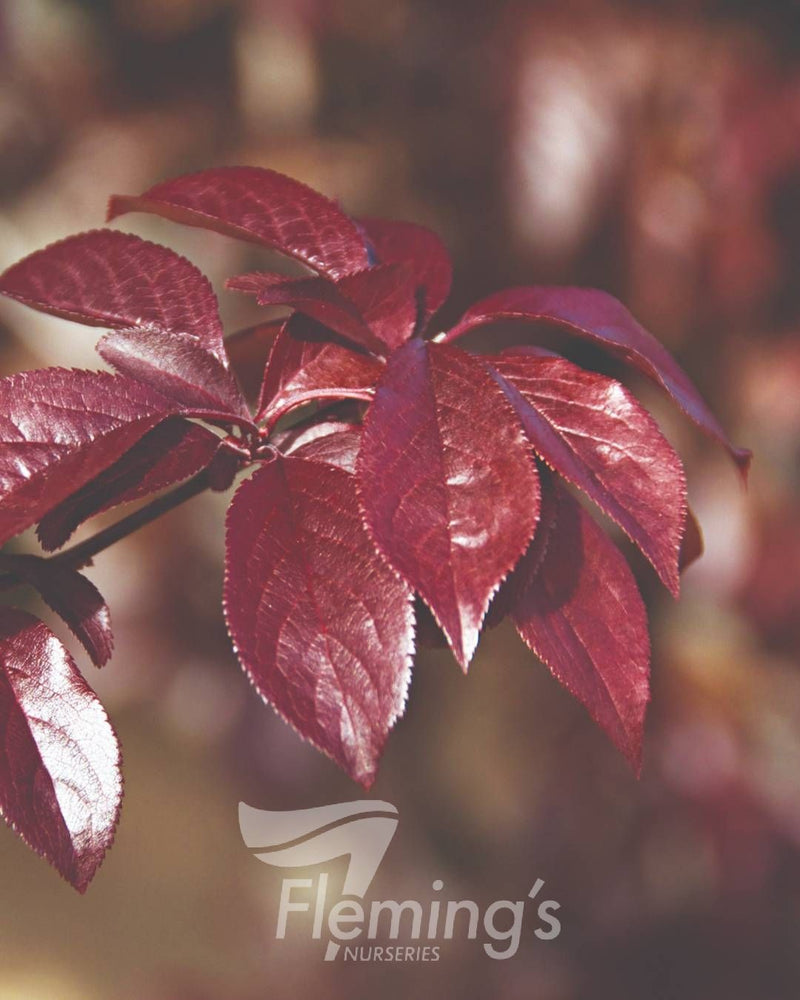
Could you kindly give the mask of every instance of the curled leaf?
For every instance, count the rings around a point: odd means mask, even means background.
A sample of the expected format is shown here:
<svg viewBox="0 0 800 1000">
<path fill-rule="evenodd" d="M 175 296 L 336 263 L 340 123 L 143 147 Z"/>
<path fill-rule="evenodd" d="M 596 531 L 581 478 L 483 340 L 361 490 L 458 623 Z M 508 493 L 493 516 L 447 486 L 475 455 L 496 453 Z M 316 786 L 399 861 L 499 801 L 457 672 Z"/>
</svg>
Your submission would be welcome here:
<svg viewBox="0 0 800 1000">
<path fill-rule="evenodd" d="M 85 648 L 95 666 L 102 667 L 109 661 L 113 650 L 113 636 L 109 609 L 103 597 L 93 583 L 80 573 L 55 561 L 27 555 L 3 556 L 3 565 L 37 590 L 44 601 L 63 620 Z"/>
<path fill-rule="evenodd" d="M 228 288 L 253 294 L 262 306 L 289 306 L 363 348 L 380 355 L 404 342 L 414 331 L 417 315 L 417 302 L 410 269 L 406 265 L 391 264 L 366 269 L 335 281 L 322 277 L 291 279 L 279 274 L 260 272 L 235 276 L 226 283 Z"/>
<path fill-rule="evenodd" d="M 744 475 L 747 471 L 751 457 L 750 451 L 732 446 L 723 429 L 689 378 L 665 348 L 646 330 L 642 327 L 618 300 L 600 290 L 571 287 L 524 286 L 501 291 L 481 300 L 470 307 L 458 323 L 444 338 L 449 342 L 477 326 L 502 320 L 515 320 L 556 325 L 577 336 L 590 340 L 632 365 L 662 387 L 676 403 L 699 427 L 725 447 Z"/>
<path fill-rule="evenodd" d="M 412 336 L 416 327 L 418 312 L 418 298 L 414 272 L 410 266 L 404 262 L 382 264 L 341 279 L 338 283 L 339 290 L 348 300 L 354 303 L 365 322 L 379 342 L 384 353 L 398 347 Z"/>
<path fill-rule="evenodd" d="M 259 393 L 267 360 L 275 339 L 284 324 L 284 319 L 259 324 L 238 330 L 226 338 L 225 345 L 232 370 L 247 400 L 256 403 Z"/>
<path fill-rule="evenodd" d="M 295 279 L 276 274 L 261 272 L 236 276 L 227 281 L 227 288 L 254 294 L 259 304 L 265 306 L 289 306 L 315 321 L 327 327 L 361 347 L 380 353 L 383 345 L 368 326 L 355 303 L 343 295 L 338 284 L 324 277 L 314 277 Z"/>
</svg>

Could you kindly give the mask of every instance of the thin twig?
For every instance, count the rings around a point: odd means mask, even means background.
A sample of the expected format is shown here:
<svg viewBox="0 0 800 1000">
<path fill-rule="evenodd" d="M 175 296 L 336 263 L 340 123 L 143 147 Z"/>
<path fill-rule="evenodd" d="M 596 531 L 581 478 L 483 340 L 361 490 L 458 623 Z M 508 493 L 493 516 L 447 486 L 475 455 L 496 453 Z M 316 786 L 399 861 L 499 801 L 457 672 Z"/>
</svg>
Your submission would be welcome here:
<svg viewBox="0 0 800 1000">
<path fill-rule="evenodd" d="M 161 496 L 87 539 L 51 556 L 35 557 L 52 564 L 77 570 L 87 567 L 97 554 L 210 487 L 208 466 L 172 491 Z M 297 422 L 291 429 L 296 430 L 329 415 L 342 405 L 342 399 L 322 408 Z M 13 570 L 0 574 L 0 592 L 11 589 L 26 582 Z M 0 566 L 13 566 L 15 556 L 0 554 Z"/>
<path fill-rule="evenodd" d="M 91 564 L 94 556 L 167 512 L 206 490 L 209 486 L 207 470 L 205 469 L 172 491 L 161 496 L 87 539 L 70 547 L 55 555 L 44 558 L 49 562 L 74 569 L 81 569 Z M 13 571 L 0 576 L 0 591 L 9 589 L 25 582 Z M 9 562 L 13 562 L 13 557 L 9 557 Z"/>
</svg>

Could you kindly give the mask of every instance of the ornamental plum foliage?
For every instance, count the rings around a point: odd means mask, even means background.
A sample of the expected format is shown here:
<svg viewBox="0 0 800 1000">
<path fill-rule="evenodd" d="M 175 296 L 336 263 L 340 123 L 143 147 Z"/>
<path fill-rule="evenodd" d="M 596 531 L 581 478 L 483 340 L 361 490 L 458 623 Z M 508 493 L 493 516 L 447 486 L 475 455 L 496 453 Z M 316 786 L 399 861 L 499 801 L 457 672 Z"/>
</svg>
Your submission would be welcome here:
<svg viewBox="0 0 800 1000">
<path fill-rule="evenodd" d="M 644 605 L 624 557 L 576 497 L 581 493 L 622 528 L 676 595 L 681 561 L 699 553 L 699 530 L 688 516 L 682 462 L 650 416 L 622 384 L 527 342 L 488 356 L 456 346 L 463 333 L 500 320 L 554 327 L 596 345 L 653 380 L 746 471 L 750 453 L 734 448 L 686 375 L 619 302 L 600 290 L 524 286 L 499 292 L 473 305 L 452 329 L 432 336 L 431 318 L 447 298 L 452 277 L 449 256 L 436 234 L 411 223 L 348 218 L 334 203 L 292 179 L 256 168 L 220 168 L 158 184 L 140 197 L 113 197 L 108 219 L 136 210 L 227 234 L 293 257 L 307 272 L 302 278 L 264 272 L 232 276 L 227 286 L 289 311 L 288 318 L 224 337 L 213 289 L 196 267 L 167 248 L 111 228 L 75 235 L 24 258 L 0 277 L 0 292 L 38 310 L 102 329 L 96 349 L 112 371 L 43 369 L 0 379 L 0 544 L 34 525 L 46 555 L 2 554 L 0 586 L 31 585 L 76 635 L 98 668 L 110 659 L 113 641 L 108 606 L 81 571 L 98 552 L 159 514 L 205 489 L 226 490 L 241 476 L 227 513 L 223 606 L 236 656 L 258 691 L 295 729 L 364 786 L 370 786 L 390 729 L 404 710 L 415 648 L 415 609 L 429 611 L 465 672 L 486 621 L 509 617 L 524 641 L 587 710 L 638 772 L 649 676 L 649 640 Z M 3 605 L 0 617 L 0 808 L 10 826 L 83 892 L 113 839 L 121 798 L 118 742 L 104 711 L 61 640 L 31 614 Z M 77 527 L 95 514 L 149 495 L 151 501 L 78 545 L 64 547 Z M 240 388 L 253 374 L 231 363 L 265 342 L 270 349 L 254 408 Z"/>
</svg>

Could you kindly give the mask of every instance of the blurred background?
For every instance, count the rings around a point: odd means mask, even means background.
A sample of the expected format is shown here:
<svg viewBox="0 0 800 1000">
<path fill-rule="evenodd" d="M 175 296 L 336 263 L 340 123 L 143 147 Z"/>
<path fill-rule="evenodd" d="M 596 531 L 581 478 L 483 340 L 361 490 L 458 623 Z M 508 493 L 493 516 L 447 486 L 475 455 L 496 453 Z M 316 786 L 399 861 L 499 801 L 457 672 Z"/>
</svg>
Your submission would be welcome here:
<svg viewBox="0 0 800 1000">
<path fill-rule="evenodd" d="M 220 610 L 223 497 L 199 498 L 101 556 L 91 574 L 111 603 L 117 640 L 114 661 L 100 674 L 76 654 L 120 732 L 125 758 L 126 796 L 116 844 L 83 899 L 4 828 L 0 829 L 0 1000 L 240 1000 L 448 995 L 549 1000 L 789 1000 L 800 995 L 800 285 L 800 7 L 792 0 L 555 0 L 551 3 L 429 0 L 0 0 L 0 268 L 64 235 L 102 225 L 109 193 L 137 193 L 159 179 L 219 163 L 273 166 L 337 198 L 352 213 L 418 220 L 440 231 L 455 256 L 456 282 L 441 325 L 454 321 L 471 299 L 512 283 L 567 283 L 599 286 L 621 297 L 684 364 L 738 443 L 756 452 L 748 493 L 725 458 L 648 387 L 634 384 L 686 460 L 692 504 L 705 530 L 707 555 L 686 573 L 681 601 L 673 602 L 639 561 L 634 564 L 653 619 L 654 663 L 644 771 L 638 783 L 589 719 L 504 625 L 487 633 L 467 679 L 443 650 L 420 652 L 407 713 L 391 737 L 373 794 L 399 807 L 400 828 L 373 885 L 374 899 L 430 898 L 432 879 L 444 879 L 447 898 L 522 899 L 538 877 L 561 906 L 562 934 L 550 943 L 536 939 L 530 919 L 516 958 L 492 962 L 477 942 L 444 942 L 438 964 L 325 965 L 318 942 L 274 937 L 280 874 L 252 858 L 238 834 L 237 803 L 287 810 L 360 797 L 361 792 L 256 698 L 229 651 Z M 1 372 L 55 364 L 97 367 L 93 332 L 3 303 L 0 315 Z M 133 215 L 121 224 L 187 254 L 215 280 L 230 331 L 253 319 L 246 302 L 220 289 L 223 277 L 257 263 L 252 251 L 221 237 Z"/>
</svg>

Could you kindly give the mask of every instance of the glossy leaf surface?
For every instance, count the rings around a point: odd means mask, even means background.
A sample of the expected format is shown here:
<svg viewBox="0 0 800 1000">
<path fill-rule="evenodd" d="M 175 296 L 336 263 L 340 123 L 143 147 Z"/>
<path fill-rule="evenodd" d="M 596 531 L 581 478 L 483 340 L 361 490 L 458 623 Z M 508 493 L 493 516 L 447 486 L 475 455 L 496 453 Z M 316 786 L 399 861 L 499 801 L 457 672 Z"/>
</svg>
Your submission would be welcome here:
<svg viewBox="0 0 800 1000">
<path fill-rule="evenodd" d="M 367 400 L 371 399 L 375 383 L 383 371 L 383 365 L 375 359 L 330 342 L 303 338 L 307 324 L 300 325 L 293 319 L 284 328 L 275 340 L 266 369 L 261 391 L 258 419 L 273 423 L 286 411 L 302 403 L 317 399 L 357 398 Z"/>
<path fill-rule="evenodd" d="M 53 561 L 32 556 L 21 555 L 3 559 L 4 566 L 14 572 L 37 590 L 43 599 L 63 620 L 85 648 L 95 666 L 102 667 L 109 661 L 113 650 L 113 636 L 109 609 L 104 599 L 93 583 L 76 570 Z"/>
<path fill-rule="evenodd" d="M 116 196 L 110 200 L 108 220 L 130 211 L 150 212 L 178 222 L 209 229 L 272 248 L 297 259 L 320 273 L 338 278 L 369 266 L 367 251 L 353 222 L 330 200 L 297 181 L 270 170 L 253 167 L 219 167 L 176 178 L 154 186 L 139 197 Z"/>
<path fill-rule="evenodd" d="M 81 893 L 86 889 L 113 839 L 121 802 L 120 754 L 116 736 L 100 703 L 83 678 L 63 645 L 43 624 L 25 612 L 0 607 L 0 813 L 34 850 L 43 856 Z"/>
<path fill-rule="evenodd" d="M 171 413 L 172 403 L 140 383 L 121 375 L 53 368 L 18 374 L 0 380 L 0 543 L 24 530 L 119 459 L 149 431 Z"/>
<path fill-rule="evenodd" d="M 538 477 L 528 445 L 514 411 L 480 361 L 453 347 L 412 340 L 391 355 L 366 418 L 358 461 L 359 492 L 366 521 L 375 542 L 388 561 L 428 604 L 447 636 L 457 659 L 465 669 L 474 651 L 483 617 L 495 590 L 527 546 L 537 523 L 539 503 Z"/>
<path fill-rule="evenodd" d="M 34 524 L 44 548 L 60 548 L 83 521 L 118 505 L 170 490 L 52 558 L 0 554 L 0 590 L 33 585 L 102 666 L 111 654 L 110 618 L 103 598 L 79 570 L 110 544 L 206 489 L 224 493 L 245 470 L 227 515 L 224 597 L 226 621 L 241 663 L 261 695 L 306 738 L 365 786 L 372 782 L 389 731 L 404 709 L 415 641 L 447 642 L 465 671 L 482 632 L 510 615 L 522 637 L 639 769 L 648 690 L 649 642 L 644 608 L 626 561 L 570 491 L 575 488 L 624 529 L 675 594 L 680 570 L 702 552 L 702 534 L 688 507 L 681 461 L 646 411 L 621 384 L 531 345 L 477 357 L 450 342 L 478 326 L 513 319 L 573 334 L 627 362 L 652 379 L 746 471 L 750 453 L 734 447 L 690 380 L 662 346 L 611 296 L 589 288 L 511 288 L 476 303 L 448 333 L 427 330 L 451 288 L 451 263 L 439 236 L 412 223 L 349 219 L 334 202 L 291 179 L 261 168 L 222 166 L 156 185 L 140 197 L 112 198 L 109 217 L 138 210 L 235 237 L 294 258 L 296 277 L 262 271 L 229 279 L 228 286 L 253 293 L 261 305 L 293 312 L 224 338 L 214 291 L 194 265 L 166 248 L 114 230 L 83 233 L 32 254 L 0 275 L 0 292 L 36 309 L 105 330 L 97 350 L 118 374 L 50 369 L 0 379 L 0 544 Z M 2 607 L 0 614 L 0 800 L 6 818 L 78 888 L 84 889 L 112 836 L 119 794 L 116 742 L 102 711 L 60 642 L 30 615 Z"/>
<path fill-rule="evenodd" d="M 335 466 L 353 474 L 356 470 L 356 463 L 361 441 L 361 430 L 360 426 L 338 421 L 328 421 L 317 425 L 292 441 L 285 449 L 286 453 L 311 460 L 324 462 Z"/>
<path fill-rule="evenodd" d="M 732 447 L 721 426 L 691 381 L 665 348 L 646 330 L 642 327 L 619 301 L 601 290 L 570 287 L 530 287 L 507 288 L 471 306 L 456 326 L 446 335 L 449 342 L 474 327 L 499 320 L 517 320 L 555 324 L 578 336 L 592 341 L 631 364 L 665 389 L 682 410 L 702 429 L 725 447 L 741 470 L 746 473 L 751 457 L 749 450 Z"/>
<path fill-rule="evenodd" d="M 622 385 L 612 379 L 584 370 L 564 359 L 530 354 L 522 347 L 485 360 L 514 407 L 536 452 L 547 464 L 579 488 L 621 526 L 653 564 L 666 586 L 678 593 L 678 559 L 684 527 L 686 507 L 686 486 L 681 462 L 653 419 Z"/>
<path fill-rule="evenodd" d="M 46 514 L 37 526 L 37 537 L 46 551 L 61 548 L 78 526 L 91 517 L 119 505 L 136 500 L 183 481 L 210 463 L 219 446 L 219 436 L 180 417 L 170 417 L 147 433 L 118 460 Z"/>
<path fill-rule="evenodd" d="M 388 732 L 404 706 L 413 650 L 413 617 L 410 591 L 378 557 L 358 516 L 354 477 L 333 466 L 293 457 L 278 458 L 259 470 L 238 489 L 227 517 L 225 603 L 226 620 L 237 654 L 257 689 L 301 735 L 330 756 L 356 780 L 370 785 Z"/>
<path fill-rule="evenodd" d="M 160 391 L 192 405 L 208 405 L 241 414 L 246 412 L 235 380 L 229 371 L 215 294 L 206 278 L 190 262 L 170 250 L 129 234 L 108 230 L 98 230 L 71 237 L 38 251 L 7 270 L 0 278 L 0 292 L 38 310 L 91 326 L 109 327 L 116 331 L 101 340 L 100 354 L 119 370 L 154 384 Z"/>
<path fill-rule="evenodd" d="M 452 280 L 452 268 L 449 253 L 437 234 L 425 227 L 410 222 L 379 219 L 360 219 L 359 223 L 373 249 L 377 261 L 384 263 L 401 263 L 410 267 L 415 287 L 421 291 L 422 316 L 424 322 L 445 302 L 449 294 Z"/>
<path fill-rule="evenodd" d="M 649 640 L 645 608 L 626 560 L 578 502 L 562 487 L 551 485 L 544 494 L 541 531 L 509 581 L 512 595 L 509 613 L 521 637 L 570 693 L 580 700 L 637 772 L 640 768 L 645 709 L 649 696 Z"/>
</svg>

